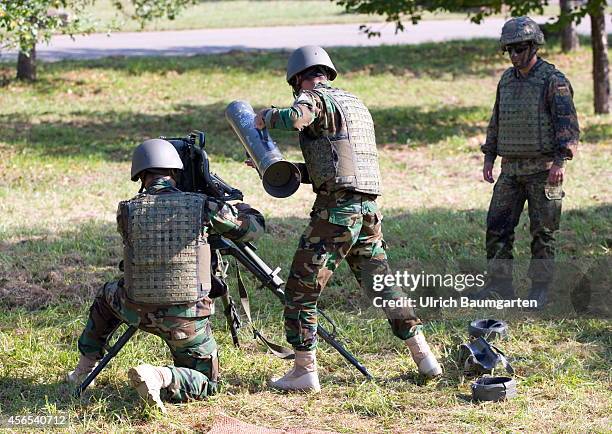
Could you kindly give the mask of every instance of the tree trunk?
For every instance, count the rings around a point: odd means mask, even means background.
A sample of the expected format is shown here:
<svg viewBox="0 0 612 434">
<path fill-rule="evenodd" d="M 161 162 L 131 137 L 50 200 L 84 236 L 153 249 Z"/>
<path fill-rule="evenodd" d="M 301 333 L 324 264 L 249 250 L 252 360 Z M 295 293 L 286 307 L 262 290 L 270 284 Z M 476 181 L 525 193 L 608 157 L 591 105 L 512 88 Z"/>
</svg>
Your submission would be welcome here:
<svg viewBox="0 0 612 434">
<path fill-rule="evenodd" d="M 605 22 L 604 5 L 602 5 L 597 12 L 590 13 L 591 25 L 591 33 L 593 57 L 594 106 L 594 111 L 598 114 L 606 114 L 610 112 L 609 102 L 610 96 L 609 65 L 607 50 L 607 35 L 605 27 Z"/>
<path fill-rule="evenodd" d="M 574 21 L 564 26 L 561 30 L 561 46 L 563 52 L 569 52 L 575 50 L 579 47 L 579 41 Z M 560 5 L 562 14 L 567 13 L 571 11 L 573 0 L 560 0 Z"/>
<path fill-rule="evenodd" d="M 23 80 L 34 81 L 36 80 L 36 52 L 35 47 L 28 53 L 20 51 L 18 55 L 17 68 L 17 79 Z"/>
</svg>

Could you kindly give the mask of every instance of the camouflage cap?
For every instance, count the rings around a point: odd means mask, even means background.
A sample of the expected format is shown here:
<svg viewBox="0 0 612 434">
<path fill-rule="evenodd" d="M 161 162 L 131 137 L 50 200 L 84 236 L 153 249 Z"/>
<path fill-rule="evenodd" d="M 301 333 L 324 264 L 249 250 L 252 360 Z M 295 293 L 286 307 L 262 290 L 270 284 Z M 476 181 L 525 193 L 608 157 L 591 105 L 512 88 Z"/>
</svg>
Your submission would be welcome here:
<svg viewBox="0 0 612 434">
<path fill-rule="evenodd" d="M 144 170 L 156 168 L 161 169 L 183 169 L 183 163 L 176 149 L 171 143 L 166 140 L 160 139 L 148 139 L 141 144 L 133 151 L 131 170 L 131 177 L 132 181 L 138 181 L 138 175 Z"/>
<path fill-rule="evenodd" d="M 501 49 L 510 44 L 531 41 L 538 45 L 544 45 L 544 36 L 538 24 L 530 18 L 525 16 L 512 18 L 503 25 L 500 41 Z"/>
<path fill-rule="evenodd" d="M 333 82 L 337 75 L 336 69 L 327 52 L 323 48 L 316 46 L 304 46 L 293 51 L 288 60 L 286 78 L 287 82 L 291 84 L 292 78 L 297 74 L 313 66 L 323 66 L 329 73 L 328 79 Z"/>
</svg>

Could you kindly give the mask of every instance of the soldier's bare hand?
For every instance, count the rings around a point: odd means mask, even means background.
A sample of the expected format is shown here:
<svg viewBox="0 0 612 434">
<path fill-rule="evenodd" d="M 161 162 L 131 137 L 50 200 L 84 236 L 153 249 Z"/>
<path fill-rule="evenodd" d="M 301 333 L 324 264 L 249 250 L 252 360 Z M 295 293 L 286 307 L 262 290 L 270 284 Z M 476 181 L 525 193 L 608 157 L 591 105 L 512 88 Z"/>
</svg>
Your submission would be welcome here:
<svg viewBox="0 0 612 434">
<path fill-rule="evenodd" d="M 260 111 L 256 114 L 255 121 L 255 127 L 259 129 L 261 129 L 265 128 L 265 114 L 267 110 L 268 109 L 264 109 Z"/>
<path fill-rule="evenodd" d="M 494 164 L 490 162 L 486 161 L 484 162 L 483 171 L 483 178 L 486 182 L 493 183 L 494 183 L 493 170 Z"/>
<path fill-rule="evenodd" d="M 557 166 L 553 164 L 549 172 L 547 183 L 555 185 L 560 184 L 563 182 L 564 178 L 564 168 L 562 167 Z"/>
</svg>

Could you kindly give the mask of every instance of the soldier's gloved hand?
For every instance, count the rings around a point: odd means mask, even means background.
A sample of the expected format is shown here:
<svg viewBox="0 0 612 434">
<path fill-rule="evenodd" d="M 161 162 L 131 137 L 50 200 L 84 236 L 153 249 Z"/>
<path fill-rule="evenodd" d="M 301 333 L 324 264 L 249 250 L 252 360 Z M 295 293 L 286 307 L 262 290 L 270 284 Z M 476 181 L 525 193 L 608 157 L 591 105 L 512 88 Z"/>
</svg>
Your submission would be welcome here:
<svg viewBox="0 0 612 434">
<path fill-rule="evenodd" d="M 235 204 L 235 208 L 240 212 L 246 212 L 252 209 L 254 209 L 247 203 L 242 202 Z"/>
<path fill-rule="evenodd" d="M 483 171 L 483 178 L 486 182 L 493 183 L 494 183 L 493 171 L 494 163 L 486 161 L 484 162 Z"/>
<path fill-rule="evenodd" d="M 263 215 L 257 209 L 253 208 L 247 203 L 239 203 L 234 206 L 238 211 L 238 220 L 244 221 L 248 221 L 250 223 L 246 226 L 250 227 L 248 241 L 253 240 L 258 238 L 264 233 L 265 229 L 265 220 Z"/>
<path fill-rule="evenodd" d="M 560 184 L 563 182 L 564 176 L 564 168 L 553 164 L 550 169 L 547 181 L 550 184 L 555 185 Z"/>
</svg>

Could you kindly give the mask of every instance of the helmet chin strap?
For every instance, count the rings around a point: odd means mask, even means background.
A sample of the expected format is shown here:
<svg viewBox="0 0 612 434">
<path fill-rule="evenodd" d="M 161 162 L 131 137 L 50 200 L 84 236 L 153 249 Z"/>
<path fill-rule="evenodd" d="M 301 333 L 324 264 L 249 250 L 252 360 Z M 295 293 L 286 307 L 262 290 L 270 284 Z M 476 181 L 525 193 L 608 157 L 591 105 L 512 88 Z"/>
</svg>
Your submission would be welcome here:
<svg viewBox="0 0 612 434">
<path fill-rule="evenodd" d="M 527 67 L 533 58 L 537 53 L 538 49 L 538 46 L 534 44 L 529 49 L 529 55 L 525 61 L 520 64 L 519 69 L 521 69 Z"/>
</svg>

